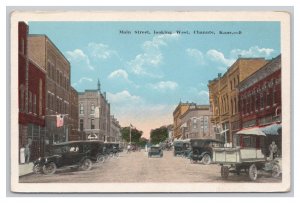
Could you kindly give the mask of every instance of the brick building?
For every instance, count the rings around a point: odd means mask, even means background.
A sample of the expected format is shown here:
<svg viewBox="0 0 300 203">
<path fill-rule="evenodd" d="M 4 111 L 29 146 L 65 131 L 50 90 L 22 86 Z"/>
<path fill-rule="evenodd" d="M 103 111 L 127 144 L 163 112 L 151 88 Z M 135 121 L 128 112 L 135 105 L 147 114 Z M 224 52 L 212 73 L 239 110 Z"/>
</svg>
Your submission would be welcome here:
<svg viewBox="0 0 300 203">
<path fill-rule="evenodd" d="M 240 82 L 244 80 L 250 75 L 265 65 L 268 61 L 262 58 L 240 58 L 223 74 L 218 74 L 217 78 L 209 82 L 208 86 L 209 90 L 209 99 L 213 114 L 212 118 L 212 122 L 215 126 L 216 138 L 222 140 L 229 145 L 233 144 L 232 143 L 232 135 L 240 129 L 240 118 L 238 105 L 239 103 L 238 92 L 237 88 Z"/>
<path fill-rule="evenodd" d="M 240 109 L 241 121 L 241 127 L 246 128 L 256 126 L 263 126 L 268 125 L 274 122 L 281 122 L 281 55 L 272 60 L 263 67 L 251 75 L 241 83 L 238 88 L 239 90 Z"/>
<path fill-rule="evenodd" d="M 110 131 L 110 135 L 107 139 L 108 142 L 114 142 L 118 143 L 122 142 L 121 131 L 121 127 L 118 120 L 112 115 L 111 116 L 110 123 L 111 121 L 110 127 L 111 127 Z"/>
<path fill-rule="evenodd" d="M 18 104 L 19 110 L 19 149 L 23 147 L 28 144 L 30 148 L 30 161 L 35 159 L 44 154 L 45 123 L 45 71 L 42 69 L 28 57 L 28 34 L 29 28 L 27 24 L 23 22 L 19 22 L 18 27 L 18 83 L 19 91 L 18 96 L 19 100 Z"/>
<path fill-rule="evenodd" d="M 182 139 L 196 138 L 197 139 L 215 139 L 215 135 L 212 124 L 211 123 L 211 117 L 212 113 L 210 110 L 210 106 L 208 105 L 199 105 L 191 103 L 188 109 L 181 117 L 182 124 L 180 128 L 181 128 L 182 132 Z"/>
<path fill-rule="evenodd" d="M 180 128 L 182 124 L 181 117 L 184 113 L 188 110 L 189 106 L 191 103 L 187 103 L 189 102 L 183 103 L 181 101 L 175 109 L 173 113 L 173 119 L 174 123 L 173 124 L 173 135 L 174 139 L 179 139 L 182 135 L 182 129 Z"/>
<path fill-rule="evenodd" d="M 78 103 L 78 93 L 71 85 L 70 90 L 70 117 L 69 115 L 70 120 L 70 124 L 71 129 L 69 137 L 69 141 L 80 140 L 81 138 L 79 132 L 78 122 L 79 120 Z"/>
<path fill-rule="evenodd" d="M 81 139 L 85 140 L 90 139 L 95 139 L 105 141 L 107 141 L 107 139 L 110 135 L 110 105 L 107 100 L 105 92 L 101 94 L 100 86 L 100 82 L 98 81 L 97 89 L 86 90 L 78 93 L 79 117 L 79 128 Z"/>
<path fill-rule="evenodd" d="M 70 63 L 50 39 L 45 35 L 29 35 L 28 39 L 29 47 L 28 52 L 30 59 L 40 66 L 46 73 L 46 87 L 45 91 L 46 107 L 46 116 L 45 114 L 46 129 L 47 131 L 45 140 L 46 144 L 56 143 L 61 142 L 67 141 L 70 134 L 71 128 L 69 119 L 70 111 Z M 62 115 L 64 120 L 63 127 L 56 127 L 56 115 Z"/>
</svg>

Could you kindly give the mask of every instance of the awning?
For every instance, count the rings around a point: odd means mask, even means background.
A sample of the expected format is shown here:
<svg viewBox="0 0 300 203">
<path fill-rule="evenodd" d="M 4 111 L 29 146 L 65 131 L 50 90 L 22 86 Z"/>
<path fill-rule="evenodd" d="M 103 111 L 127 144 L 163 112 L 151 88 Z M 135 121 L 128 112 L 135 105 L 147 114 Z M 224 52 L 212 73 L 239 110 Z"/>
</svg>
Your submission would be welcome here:
<svg viewBox="0 0 300 203">
<path fill-rule="evenodd" d="M 277 135 L 277 136 L 281 134 L 282 126 L 283 125 L 275 123 L 270 125 L 269 125 L 261 128 L 262 131 L 267 135 Z"/>
<path fill-rule="evenodd" d="M 241 135 L 253 135 L 262 136 L 266 136 L 266 134 L 260 129 L 262 128 L 257 127 L 253 127 L 251 128 L 246 128 L 241 130 L 236 133 L 236 134 Z"/>
</svg>

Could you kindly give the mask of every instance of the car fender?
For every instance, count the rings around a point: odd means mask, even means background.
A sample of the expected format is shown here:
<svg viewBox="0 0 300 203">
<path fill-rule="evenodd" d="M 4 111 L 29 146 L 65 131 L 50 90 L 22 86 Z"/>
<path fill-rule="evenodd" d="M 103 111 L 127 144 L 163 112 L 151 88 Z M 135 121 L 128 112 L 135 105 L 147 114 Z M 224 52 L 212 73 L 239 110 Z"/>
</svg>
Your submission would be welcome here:
<svg viewBox="0 0 300 203">
<path fill-rule="evenodd" d="M 54 156 L 45 157 L 44 160 L 44 165 L 48 164 L 49 163 L 53 162 L 57 164 L 57 160 L 62 157 L 60 156 L 62 155 L 52 155 Z"/>
<path fill-rule="evenodd" d="M 199 157 L 202 159 L 205 154 L 207 154 L 211 157 L 212 157 L 211 153 L 207 151 L 204 152 L 203 151 Z"/>
</svg>

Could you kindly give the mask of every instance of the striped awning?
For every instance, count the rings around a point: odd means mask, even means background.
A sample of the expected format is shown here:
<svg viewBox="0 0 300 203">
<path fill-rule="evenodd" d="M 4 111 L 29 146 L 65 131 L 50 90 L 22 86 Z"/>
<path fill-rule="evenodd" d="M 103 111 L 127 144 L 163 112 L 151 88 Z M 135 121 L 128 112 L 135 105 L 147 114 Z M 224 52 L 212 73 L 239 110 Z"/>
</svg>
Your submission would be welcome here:
<svg viewBox="0 0 300 203">
<path fill-rule="evenodd" d="M 262 136 L 266 136 L 266 135 L 262 130 L 261 128 L 257 127 L 252 127 L 250 128 L 246 128 L 241 130 L 236 133 L 238 135 L 251 135 Z"/>
</svg>

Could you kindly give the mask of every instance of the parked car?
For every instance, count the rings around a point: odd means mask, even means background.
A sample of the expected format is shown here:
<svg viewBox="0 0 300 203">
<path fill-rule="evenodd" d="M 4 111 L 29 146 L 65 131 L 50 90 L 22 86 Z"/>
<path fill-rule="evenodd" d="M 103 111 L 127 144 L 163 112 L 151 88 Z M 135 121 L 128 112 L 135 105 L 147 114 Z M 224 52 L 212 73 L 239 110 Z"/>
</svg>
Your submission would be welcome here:
<svg viewBox="0 0 300 203">
<path fill-rule="evenodd" d="M 92 161 L 99 162 L 104 161 L 103 150 L 103 142 L 95 141 L 74 141 L 72 142 L 66 142 L 52 145 L 50 148 L 50 154 L 44 157 L 40 157 L 34 161 L 33 171 L 36 173 L 42 172 L 47 175 L 54 174 L 57 169 L 68 168 L 78 168 L 82 170 L 90 170 L 92 167 Z"/>
<path fill-rule="evenodd" d="M 203 164 L 207 165 L 211 163 L 213 157 L 212 148 L 215 147 L 219 147 L 223 146 L 223 142 L 219 141 L 220 140 L 208 139 L 192 139 L 190 140 L 191 144 L 191 152 L 189 156 L 189 157 L 192 163 L 195 163 L 199 161 L 202 161 Z"/>
<path fill-rule="evenodd" d="M 163 151 L 161 147 L 159 146 L 151 146 L 148 152 L 148 156 L 149 158 L 153 156 L 156 156 L 163 157 Z"/>
<path fill-rule="evenodd" d="M 174 141 L 173 146 L 174 144 L 174 156 L 175 156 L 179 155 L 184 157 L 188 157 L 189 154 L 191 150 L 190 144 L 190 140 L 188 139 L 186 140 L 180 140 Z"/>
</svg>

